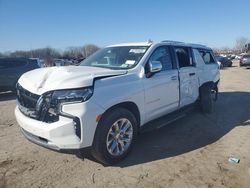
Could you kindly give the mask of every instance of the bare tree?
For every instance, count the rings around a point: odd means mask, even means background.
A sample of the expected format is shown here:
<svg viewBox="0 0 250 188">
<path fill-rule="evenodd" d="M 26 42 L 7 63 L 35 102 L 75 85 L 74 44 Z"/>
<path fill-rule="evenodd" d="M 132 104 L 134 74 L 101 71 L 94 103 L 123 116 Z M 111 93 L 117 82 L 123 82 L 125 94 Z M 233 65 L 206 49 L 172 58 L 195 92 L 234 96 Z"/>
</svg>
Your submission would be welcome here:
<svg viewBox="0 0 250 188">
<path fill-rule="evenodd" d="M 62 57 L 68 59 L 77 59 L 82 58 L 84 57 L 82 47 L 70 47 L 68 48 L 63 52 Z"/>
<path fill-rule="evenodd" d="M 88 45 L 83 46 L 83 53 L 85 58 L 89 56 L 98 50 L 99 50 L 99 47 L 95 45 L 91 44 L 86 44 Z"/>
<path fill-rule="evenodd" d="M 61 58 L 70 59 L 79 59 L 88 57 L 90 55 L 99 49 L 99 47 L 93 44 L 89 44 L 82 47 L 70 47 L 60 53 L 61 52 L 57 50 L 49 47 L 37 49 L 26 51 L 19 51 L 4 53 L 0 53 L 0 57 L 12 57 L 19 58 L 17 57 L 32 58 L 37 58 L 44 59 L 46 66 L 53 66 L 53 60 L 57 58 L 57 59 Z"/>
<path fill-rule="evenodd" d="M 240 37 L 236 39 L 235 48 L 235 50 L 239 52 L 243 52 L 245 48 L 245 46 L 249 41 L 249 39 L 245 37 Z"/>
</svg>

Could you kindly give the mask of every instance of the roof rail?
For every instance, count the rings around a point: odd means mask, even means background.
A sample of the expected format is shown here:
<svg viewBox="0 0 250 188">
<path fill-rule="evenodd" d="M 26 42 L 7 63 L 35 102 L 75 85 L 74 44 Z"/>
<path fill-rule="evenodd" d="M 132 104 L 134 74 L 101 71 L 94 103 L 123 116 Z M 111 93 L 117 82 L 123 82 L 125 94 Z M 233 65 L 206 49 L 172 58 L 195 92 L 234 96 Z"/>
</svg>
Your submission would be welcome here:
<svg viewBox="0 0 250 188">
<path fill-rule="evenodd" d="M 198 47 L 205 48 L 203 47 L 208 48 L 206 45 L 198 44 L 191 43 L 187 43 L 187 45 L 191 45 L 195 47 Z"/>
<path fill-rule="evenodd" d="M 183 44 L 185 43 L 183 42 L 177 41 L 169 40 L 164 40 L 160 42 L 172 43 Z"/>
</svg>

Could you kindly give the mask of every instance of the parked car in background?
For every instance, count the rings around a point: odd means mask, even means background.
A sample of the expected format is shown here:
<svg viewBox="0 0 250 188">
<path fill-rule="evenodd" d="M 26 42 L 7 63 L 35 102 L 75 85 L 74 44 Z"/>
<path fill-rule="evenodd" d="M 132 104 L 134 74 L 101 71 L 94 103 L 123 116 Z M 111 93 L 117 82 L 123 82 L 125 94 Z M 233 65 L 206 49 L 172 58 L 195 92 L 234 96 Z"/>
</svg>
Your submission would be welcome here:
<svg viewBox="0 0 250 188">
<path fill-rule="evenodd" d="M 226 67 L 231 67 L 232 65 L 232 61 L 226 57 L 220 56 L 215 56 L 215 57 L 217 60 L 218 61 L 221 63 L 221 66 Z"/>
<path fill-rule="evenodd" d="M 24 58 L 0 58 L 0 92 L 5 91 L 15 91 L 15 87 L 18 80 L 21 75 L 26 72 L 34 69 L 39 68 L 39 66 L 37 60 L 28 59 Z"/>
<path fill-rule="evenodd" d="M 42 68 L 43 67 L 45 67 L 45 63 L 43 59 L 37 58 L 29 58 L 29 59 L 37 61 L 38 66 Z"/>
<path fill-rule="evenodd" d="M 241 55 L 237 55 L 236 54 L 235 59 L 240 60 L 240 58 L 243 56 Z"/>
<path fill-rule="evenodd" d="M 243 55 L 241 56 L 239 66 L 250 66 L 250 54 L 246 54 L 248 55 Z"/>
<path fill-rule="evenodd" d="M 53 64 L 53 66 L 68 66 L 73 64 L 73 61 L 72 60 L 64 59 L 54 59 Z"/>
<path fill-rule="evenodd" d="M 235 59 L 236 57 L 236 55 L 235 54 L 231 54 L 230 57 L 231 59 Z"/>
</svg>

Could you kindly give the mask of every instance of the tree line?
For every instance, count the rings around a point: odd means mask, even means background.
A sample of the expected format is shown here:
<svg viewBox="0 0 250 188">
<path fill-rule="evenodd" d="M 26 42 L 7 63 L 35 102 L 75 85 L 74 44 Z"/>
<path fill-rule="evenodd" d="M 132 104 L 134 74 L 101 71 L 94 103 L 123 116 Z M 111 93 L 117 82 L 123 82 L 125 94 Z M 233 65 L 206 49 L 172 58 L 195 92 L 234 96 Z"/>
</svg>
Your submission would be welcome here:
<svg viewBox="0 0 250 188">
<path fill-rule="evenodd" d="M 0 53 L 0 57 L 20 58 L 37 58 L 42 59 L 44 60 L 46 64 L 51 65 L 54 59 L 73 59 L 75 60 L 80 59 L 84 59 L 90 55 L 95 52 L 99 49 L 99 47 L 93 44 L 89 44 L 79 47 L 69 47 L 64 50 L 65 51 L 60 51 L 54 48 L 48 47 L 31 50 L 25 51 L 21 50 L 13 52 L 7 53 Z"/>
<path fill-rule="evenodd" d="M 92 44 L 88 44 L 80 47 L 69 47 L 64 50 L 65 51 L 60 51 L 54 48 L 49 47 L 36 49 L 33 50 L 23 51 L 22 50 L 8 53 L 1 53 L 0 51 L 0 57 L 11 57 L 15 58 L 19 57 L 30 58 L 36 58 L 43 59 L 47 64 L 51 64 L 54 58 L 55 59 L 76 59 L 74 60 L 80 59 L 84 59 L 90 55 L 98 50 L 100 48 L 96 45 Z M 236 39 L 235 44 L 233 48 L 226 47 L 218 48 L 213 48 L 214 52 L 219 54 L 220 53 L 233 53 L 238 54 L 244 52 L 250 52 L 250 49 L 246 49 L 245 46 L 246 44 L 250 43 L 249 39 L 245 37 L 240 37 Z"/>
<path fill-rule="evenodd" d="M 222 54 L 224 53 L 226 54 L 231 53 L 238 54 L 247 52 L 250 53 L 250 49 L 248 48 L 246 48 L 246 44 L 249 44 L 250 42 L 250 40 L 246 37 L 240 37 L 235 40 L 235 44 L 234 47 L 231 48 L 227 47 L 217 48 L 213 48 L 213 51 L 218 54 Z"/>
</svg>

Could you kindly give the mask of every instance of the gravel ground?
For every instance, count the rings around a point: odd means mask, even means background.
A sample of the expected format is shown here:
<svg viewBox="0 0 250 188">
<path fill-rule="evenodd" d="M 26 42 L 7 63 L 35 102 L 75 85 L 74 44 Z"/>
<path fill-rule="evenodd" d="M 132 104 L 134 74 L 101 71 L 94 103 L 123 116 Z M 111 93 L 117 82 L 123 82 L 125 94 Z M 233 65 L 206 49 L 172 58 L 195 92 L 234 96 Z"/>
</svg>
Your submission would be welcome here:
<svg viewBox="0 0 250 188">
<path fill-rule="evenodd" d="M 145 133 L 140 135 L 134 149 L 126 160 L 115 166 L 106 167 L 89 159 L 81 159 L 74 155 L 57 153 L 41 147 L 27 141 L 21 134 L 18 125 L 15 120 L 14 113 L 15 102 L 13 94 L 7 93 L 0 94 L 0 187 L 58 187 L 62 188 L 75 187 L 190 187 L 249 187 L 250 183 L 250 86 L 250 69 L 242 68 L 235 66 L 221 71 L 221 81 L 219 98 L 215 106 L 215 112 L 211 115 L 204 115 L 198 112 L 193 112 L 187 116 L 171 124 L 160 129 Z M 230 156 L 238 157 L 241 160 L 239 164 L 232 164 L 227 161 Z"/>
</svg>

